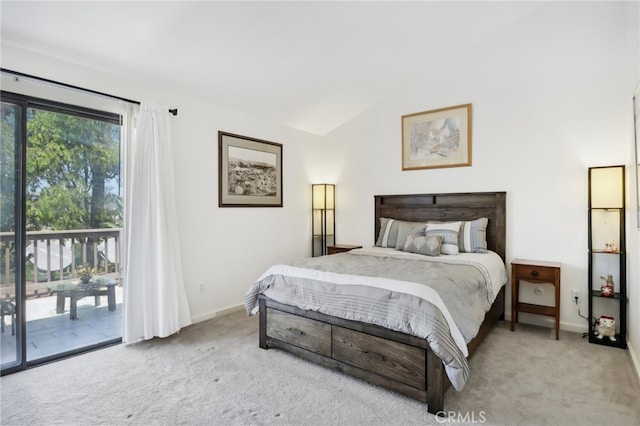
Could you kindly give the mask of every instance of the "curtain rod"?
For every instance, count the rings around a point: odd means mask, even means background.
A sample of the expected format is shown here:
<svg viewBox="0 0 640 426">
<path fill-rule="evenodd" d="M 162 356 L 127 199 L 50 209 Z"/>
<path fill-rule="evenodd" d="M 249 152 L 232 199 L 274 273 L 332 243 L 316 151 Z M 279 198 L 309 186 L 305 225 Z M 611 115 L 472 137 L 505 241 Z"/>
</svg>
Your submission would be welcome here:
<svg viewBox="0 0 640 426">
<path fill-rule="evenodd" d="M 139 101 L 133 100 L 89 89 L 57 81 L 36 76 L 4 68 L 0 68 L 1 72 L 13 75 L 17 78 L 18 77 L 23 77 L 33 79 L 44 82 L 60 86 L 85 92 L 110 98 L 134 104 L 140 105 L 142 103 Z M 167 111 L 174 116 L 176 116 L 178 112 L 178 108 L 172 108 Z"/>
</svg>

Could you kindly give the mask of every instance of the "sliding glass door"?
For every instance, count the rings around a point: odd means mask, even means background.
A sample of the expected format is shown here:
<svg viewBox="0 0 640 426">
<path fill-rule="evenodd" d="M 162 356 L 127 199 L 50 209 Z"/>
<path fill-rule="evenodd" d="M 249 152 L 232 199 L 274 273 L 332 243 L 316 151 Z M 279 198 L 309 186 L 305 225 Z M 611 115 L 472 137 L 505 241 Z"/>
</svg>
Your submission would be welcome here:
<svg viewBox="0 0 640 426">
<path fill-rule="evenodd" d="M 21 368 L 121 341 L 122 288 L 120 283 L 122 208 L 120 119 L 118 115 L 77 106 L 3 92 L 2 101 L 3 184 L 2 189 L 2 279 L 0 283 L 3 311 L 6 326 L 2 336 L 2 372 Z M 11 180 L 5 166 L 4 156 L 12 139 L 13 145 L 14 159 Z M 5 206 L 5 193 L 12 192 L 13 204 Z M 4 315 L 5 306 L 14 316 Z M 16 333 L 9 337 L 15 325 Z"/>
</svg>

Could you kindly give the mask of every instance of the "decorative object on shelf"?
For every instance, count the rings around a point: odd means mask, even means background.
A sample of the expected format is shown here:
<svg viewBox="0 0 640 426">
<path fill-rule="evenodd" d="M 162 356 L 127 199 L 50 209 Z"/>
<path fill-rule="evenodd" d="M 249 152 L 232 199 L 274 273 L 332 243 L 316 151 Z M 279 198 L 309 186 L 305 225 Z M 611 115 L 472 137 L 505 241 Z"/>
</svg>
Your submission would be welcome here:
<svg viewBox="0 0 640 426">
<path fill-rule="evenodd" d="M 85 284 L 89 282 L 94 274 L 95 272 L 94 268 L 93 268 L 89 265 L 85 263 L 85 264 L 82 265 L 76 268 L 76 272 L 78 277 L 81 281 L 81 282 Z"/>
<path fill-rule="evenodd" d="M 465 104 L 456 106 L 415 113 L 402 116 L 402 170 L 411 170 L 450 167 L 472 166 L 472 104 Z"/>
<path fill-rule="evenodd" d="M 607 277 L 601 276 L 600 278 L 606 281 L 605 282 L 605 283 L 601 285 L 600 291 L 602 296 L 606 297 L 610 297 L 614 296 L 614 284 L 613 280 L 612 275 L 607 275 Z"/>
<path fill-rule="evenodd" d="M 602 315 L 597 320 L 595 324 L 595 334 L 596 338 L 601 340 L 605 337 L 608 337 L 611 342 L 616 342 L 617 340 L 615 336 L 615 321 L 613 317 L 608 315 Z"/>
<path fill-rule="evenodd" d="M 219 131 L 218 136 L 218 155 L 219 173 L 218 177 L 219 193 L 219 207 L 283 207 L 282 172 L 282 145 L 277 143 Z"/>
<path fill-rule="evenodd" d="M 312 184 L 312 256 L 327 255 L 327 246 L 335 245 L 335 185 L 331 184 Z"/>
<path fill-rule="evenodd" d="M 626 234 L 625 165 L 591 167 L 588 170 L 588 317 L 590 323 L 589 342 L 626 349 L 627 312 L 627 303 Z"/>
</svg>

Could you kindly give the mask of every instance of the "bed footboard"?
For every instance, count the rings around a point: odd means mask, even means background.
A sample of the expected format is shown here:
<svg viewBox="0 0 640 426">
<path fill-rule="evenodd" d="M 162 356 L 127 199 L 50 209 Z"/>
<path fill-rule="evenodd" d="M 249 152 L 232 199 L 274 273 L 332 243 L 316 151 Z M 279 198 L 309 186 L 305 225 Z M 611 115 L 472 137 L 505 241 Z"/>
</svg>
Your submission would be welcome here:
<svg viewBox="0 0 640 426">
<path fill-rule="evenodd" d="M 441 360 L 430 350 L 426 340 L 373 325 L 332 317 L 316 312 L 306 311 L 276 302 L 260 295 L 260 316 L 259 337 L 260 347 L 264 349 L 275 348 L 287 351 L 310 361 L 400 393 L 427 403 L 429 412 L 435 414 L 442 411 L 444 394 L 449 385 Z"/>
<path fill-rule="evenodd" d="M 350 375 L 427 403 L 428 412 L 436 415 L 443 414 L 445 393 L 451 385 L 440 360 L 429 347 L 427 341 L 420 338 L 373 325 L 334 317 L 285 305 L 261 295 L 259 299 L 259 346 L 264 349 L 275 348 L 287 351 L 312 362 Z M 472 355 L 497 321 L 504 318 L 504 287 L 486 316 L 478 334 L 468 345 L 470 357 Z"/>
</svg>

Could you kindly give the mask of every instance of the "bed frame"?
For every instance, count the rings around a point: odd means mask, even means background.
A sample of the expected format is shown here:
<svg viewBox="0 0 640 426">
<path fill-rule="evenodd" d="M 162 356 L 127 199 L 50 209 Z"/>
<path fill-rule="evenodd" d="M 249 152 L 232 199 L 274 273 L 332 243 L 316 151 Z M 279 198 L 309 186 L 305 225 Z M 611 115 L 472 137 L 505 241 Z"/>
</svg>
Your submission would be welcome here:
<svg viewBox="0 0 640 426">
<path fill-rule="evenodd" d="M 413 336 L 374 325 L 338 318 L 280 303 L 261 295 L 259 299 L 259 344 L 262 349 L 277 348 L 290 352 L 308 360 L 395 391 L 427 403 L 429 413 L 443 415 L 444 395 L 450 384 L 441 360 L 431 351 L 426 340 Z M 442 220 L 471 220 L 482 217 L 488 217 L 487 238 L 488 248 L 505 259 L 506 231 L 506 192 L 482 192 L 472 193 L 428 194 L 375 196 L 375 225 L 374 242 L 379 233 L 381 217 L 412 221 Z M 477 335 L 468 345 L 469 357 L 473 354 L 497 321 L 504 318 L 505 296 L 503 287 L 483 322 Z"/>
</svg>

